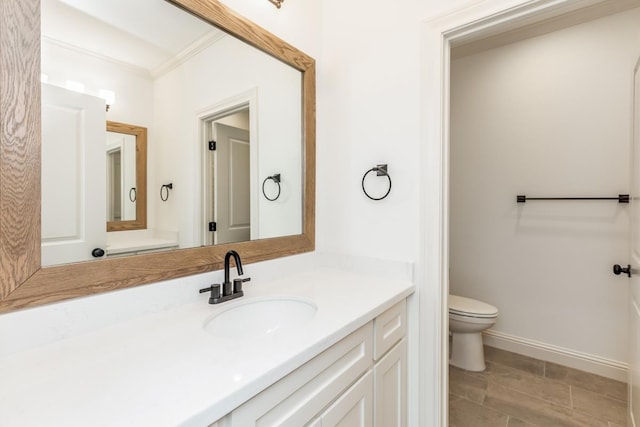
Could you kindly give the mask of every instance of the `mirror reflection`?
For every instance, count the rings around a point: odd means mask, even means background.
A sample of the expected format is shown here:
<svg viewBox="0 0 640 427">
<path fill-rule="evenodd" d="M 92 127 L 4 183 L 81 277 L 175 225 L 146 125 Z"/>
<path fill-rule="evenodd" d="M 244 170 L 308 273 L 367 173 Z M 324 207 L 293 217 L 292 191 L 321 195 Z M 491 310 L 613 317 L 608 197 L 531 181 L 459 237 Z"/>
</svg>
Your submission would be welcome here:
<svg viewBox="0 0 640 427">
<path fill-rule="evenodd" d="M 106 206 L 107 232 L 146 229 L 147 219 L 147 129 L 143 127 L 129 124 L 107 121 L 106 132 Z"/>
<path fill-rule="evenodd" d="M 148 0 L 134 2 L 89 0 L 42 0 L 43 147 L 42 218 L 43 266 L 94 259 L 98 247 L 108 256 L 123 256 L 146 252 L 293 235 L 302 233 L 303 184 L 301 72 L 162 1 Z M 118 132 L 106 133 L 105 122 L 130 123 L 147 130 L 146 192 L 138 182 L 141 172 L 131 154 L 132 142 Z M 262 194 L 262 181 L 279 173 L 279 197 L 273 202 Z M 139 221 L 141 203 L 146 210 L 145 227 L 118 227 L 123 224 Z M 161 200 L 161 186 L 172 182 L 168 200 Z"/>
<path fill-rule="evenodd" d="M 135 163 L 135 137 L 115 133 L 111 132 L 107 132 L 107 144 L 106 148 L 107 162 L 107 221 L 113 221 L 136 220 L 135 210 L 136 206 L 136 187 L 135 180 L 136 176 Z M 129 195 L 125 199 L 125 194 Z"/>
</svg>

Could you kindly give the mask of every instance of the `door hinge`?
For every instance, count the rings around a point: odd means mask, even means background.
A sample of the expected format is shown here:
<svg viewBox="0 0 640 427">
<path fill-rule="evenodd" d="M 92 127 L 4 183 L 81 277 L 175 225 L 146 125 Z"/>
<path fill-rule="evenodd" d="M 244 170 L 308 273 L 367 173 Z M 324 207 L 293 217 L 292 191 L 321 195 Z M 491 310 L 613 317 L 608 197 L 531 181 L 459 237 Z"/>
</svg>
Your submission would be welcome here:
<svg viewBox="0 0 640 427">
<path fill-rule="evenodd" d="M 209 231 L 211 232 L 215 232 L 217 227 L 217 226 L 216 222 L 209 222 Z"/>
<path fill-rule="evenodd" d="M 211 151 L 215 151 L 216 149 L 216 141 L 214 140 L 212 140 L 208 142 L 209 150 Z"/>
</svg>

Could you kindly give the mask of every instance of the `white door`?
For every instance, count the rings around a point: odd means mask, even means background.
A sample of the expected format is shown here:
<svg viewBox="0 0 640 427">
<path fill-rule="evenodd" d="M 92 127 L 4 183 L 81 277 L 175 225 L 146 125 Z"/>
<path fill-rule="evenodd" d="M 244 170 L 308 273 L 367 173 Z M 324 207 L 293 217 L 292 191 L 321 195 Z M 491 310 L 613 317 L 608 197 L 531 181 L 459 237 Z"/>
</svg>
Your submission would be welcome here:
<svg viewBox="0 0 640 427">
<path fill-rule="evenodd" d="M 630 248 L 630 262 L 634 269 L 629 282 L 630 289 L 629 324 L 628 338 L 630 351 L 628 380 L 629 386 L 629 425 L 633 426 L 640 425 L 640 302 L 640 251 L 640 137 L 640 58 L 634 71 L 633 133 L 632 154 L 633 152 L 631 194 L 630 201 L 631 205 Z"/>
<path fill-rule="evenodd" d="M 214 127 L 214 138 L 216 142 L 216 160 L 213 174 L 214 184 L 214 220 L 216 224 L 216 230 L 214 240 L 215 244 L 250 241 L 250 155 L 249 132 L 245 130 L 215 122 Z"/>
<path fill-rule="evenodd" d="M 106 249 L 106 163 L 105 158 L 106 114 L 104 100 L 58 87 L 42 84 L 42 266 L 55 265 L 93 259 L 92 251 L 96 248 Z"/>
</svg>

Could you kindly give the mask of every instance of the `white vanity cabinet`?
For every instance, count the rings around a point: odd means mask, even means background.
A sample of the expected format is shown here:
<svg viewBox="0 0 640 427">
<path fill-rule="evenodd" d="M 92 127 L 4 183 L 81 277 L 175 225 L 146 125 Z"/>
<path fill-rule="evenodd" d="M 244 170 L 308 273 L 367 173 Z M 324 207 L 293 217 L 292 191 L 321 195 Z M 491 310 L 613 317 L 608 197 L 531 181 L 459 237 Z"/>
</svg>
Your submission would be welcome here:
<svg viewBox="0 0 640 427">
<path fill-rule="evenodd" d="M 212 427 L 280 426 L 287 427 L 368 426 L 389 427 L 406 425 L 406 300 L 403 300 L 254 397 L 217 422 Z"/>
</svg>

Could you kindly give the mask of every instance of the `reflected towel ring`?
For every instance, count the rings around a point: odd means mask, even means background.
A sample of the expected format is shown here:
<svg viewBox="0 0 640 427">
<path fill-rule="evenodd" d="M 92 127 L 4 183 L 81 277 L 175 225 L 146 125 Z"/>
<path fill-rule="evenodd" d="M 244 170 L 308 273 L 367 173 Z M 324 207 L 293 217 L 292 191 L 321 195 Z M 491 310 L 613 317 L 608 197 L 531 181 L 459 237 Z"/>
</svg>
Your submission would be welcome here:
<svg viewBox="0 0 640 427">
<path fill-rule="evenodd" d="M 271 176 L 269 176 L 263 181 L 262 186 L 262 191 L 265 198 L 270 201 L 274 201 L 278 199 L 279 197 L 281 192 L 281 188 L 280 184 L 281 180 L 281 175 L 279 174 L 275 174 Z M 265 189 L 265 185 L 268 180 L 272 180 L 277 184 L 278 190 L 277 195 L 273 198 L 269 198 L 266 194 Z"/>
<path fill-rule="evenodd" d="M 132 187 L 129 191 L 129 198 L 132 203 L 135 203 L 137 198 L 137 191 L 135 187 Z"/>
<path fill-rule="evenodd" d="M 377 201 L 381 200 L 387 197 L 391 191 L 392 183 L 390 176 L 388 173 L 388 168 L 387 164 L 382 164 L 374 167 L 368 170 L 364 175 L 362 179 L 362 189 L 364 193 L 368 198 L 372 200 Z M 382 196 L 377 198 L 372 196 L 366 191 L 365 186 L 365 180 L 367 176 L 370 172 L 374 172 L 375 171 L 377 176 L 386 176 L 389 182 L 389 186 L 387 192 Z"/>
<path fill-rule="evenodd" d="M 170 191 L 173 187 L 173 184 L 171 183 L 167 184 L 165 184 L 161 186 L 160 195 L 161 200 L 163 201 L 167 201 L 169 197 L 169 189 Z M 166 188 L 166 192 L 164 191 Z"/>
</svg>

